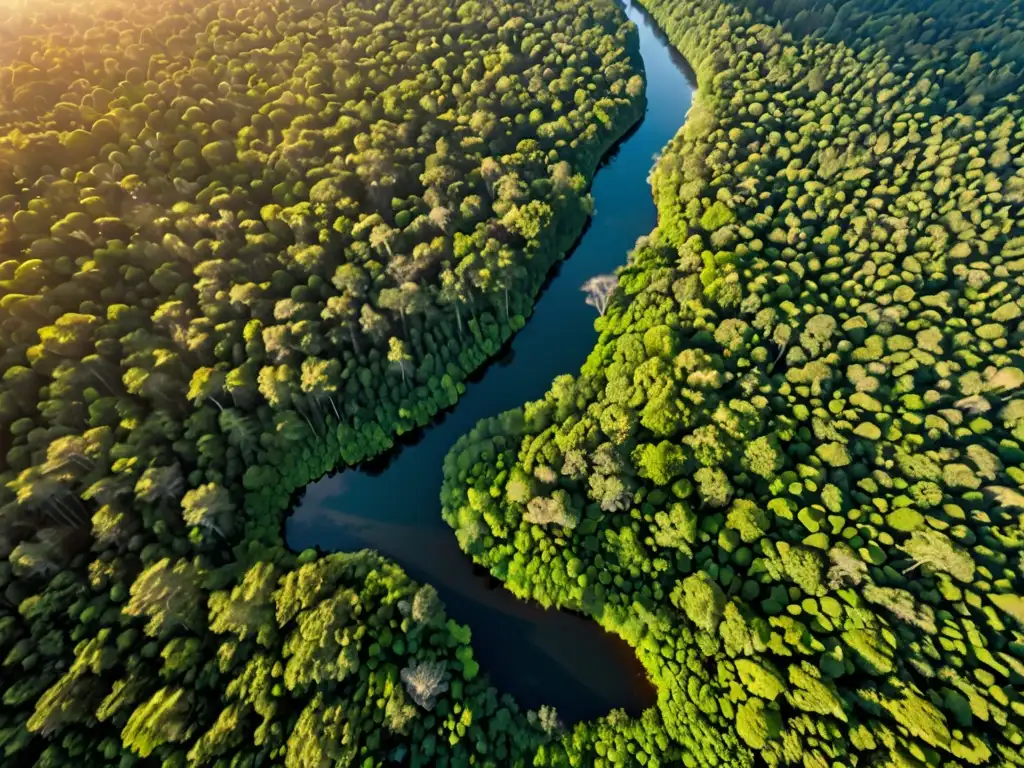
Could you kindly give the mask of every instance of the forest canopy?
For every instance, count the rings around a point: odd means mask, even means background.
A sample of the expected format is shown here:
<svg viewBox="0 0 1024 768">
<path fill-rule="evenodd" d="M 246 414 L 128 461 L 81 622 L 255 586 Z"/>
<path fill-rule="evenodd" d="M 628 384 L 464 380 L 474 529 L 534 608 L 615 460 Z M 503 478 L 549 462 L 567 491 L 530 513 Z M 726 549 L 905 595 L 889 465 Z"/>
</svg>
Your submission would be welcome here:
<svg viewBox="0 0 1024 768">
<path fill-rule="evenodd" d="M 281 523 L 294 491 L 333 468 L 368 459 L 457 399 L 467 378 L 524 322 L 547 272 L 578 236 L 591 210 L 587 188 L 601 156 L 642 115 L 644 86 L 634 28 L 611 0 L 266 2 L 150 0 L 73 3 L 43 1 L 5 3 L 0 14 L 0 674 L 0 762 L 12 765 L 306 766 L 336 764 L 505 765 L 532 755 L 559 731 L 554 711 L 524 712 L 480 675 L 467 628 L 447 619 L 438 595 L 372 553 L 293 555 L 282 546 Z"/>
<path fill-rule="evenodd" d="M 658 689 L 658 704 L 634 719 L 620 711 L 566 730 L 550 707 L 528 712 L 493 687 L 473 655 L 471 630 L 448 618 L 436 591 L 374 553 L 288 553 L 279 530 L 293 491 L 330 469 L 369 458 L 458 398 L 463 380 L 525 322 L 543 278 L 579 233 L 591 208 L 586 189 L 602 154 L 643 114 L 643 79 L 634 30 L 613 0 L 355 0 L 346 3 L 156 0 L 69 3 L 19 0 L 0 9 L 0 734 L 4 764 L 41 766 L 660 765 L 876 766 L 1021 765 L 1024 665 L 1024 354 L 1024 225 L 1023 3 L 1019 0 L 646 0 L 645 5 L 699 75 L 699 97 L 651 176 L 660 219 L 599 303 L 599 343 L 578 375 L 558 377 L 543 399 L 481 423 L 445 458 L 444 510 L 462 548 L 521 597 L 582 612 L 632 644 Z"/>
<path fill-rule="evenodd" d="M 578 375 L 558 377 L 544 398 L 477 425 L 446 457 L 443 504 L 462 547 L 520 597 L 584 612 L 631 642 L 659 690 L 654 750 L 627 743 L 638 764 L 677 760 L 689 766 L 1022 766 L 1024 655 L 1024 324 L 1024 112 L 1021 107 L 1024 3 L 848 0 L 644 0 L 651 13 L 699 74 L 699 92 L 684 127 L 663 154 L 653 175 L 659 225 L 634 251 L 597 323 L 601 338 Z M 600 764 L 631 764 L 619 753 Z"/>
</svg>

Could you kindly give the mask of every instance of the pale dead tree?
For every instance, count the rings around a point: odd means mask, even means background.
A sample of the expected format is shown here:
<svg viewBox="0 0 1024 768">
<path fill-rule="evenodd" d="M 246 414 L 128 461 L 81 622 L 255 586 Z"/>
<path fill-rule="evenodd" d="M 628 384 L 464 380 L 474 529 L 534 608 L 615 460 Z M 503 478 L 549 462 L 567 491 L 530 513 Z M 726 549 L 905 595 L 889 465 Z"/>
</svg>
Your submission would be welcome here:
<svg viewBox="0 0 1024 768">
<path fill-rule="evenodd" d="M 586 458 L 583 452 L 575 449 L 571 449 L 565 452 L 561 469 L 561 473 L 566 476 L 578 480 L 584 478 L 589 468 Z"/>
<path fill-rule="evenodd" d="M 991 409 L 991 405 L 985 398 L 978 395 L 972 395 L 959 400 L 954 403 L 955 407 L 959 409 L 975 415 L 986 413 Z"/>
<path fill-rule="evenodd" d="M 419 661 L 401 670 L 401 678 L 410 697 L 420 706 L 429 712 L 434 706 L 436 697 L 448 690 L 447 673 L 446 665 L 443 660 L 433 662 Z"/>
<path fill-rule="evenodd" d="M 999 392 L 1008 396 L 1012 392 L 1024 386 L 1024 373 L 1018 368 L 1012 367 L 1008 367 L 997 370 L 989 376 L 985 386 L 985 391 L 990 392 Z"/>
<path fill-rule="evenodd" d="M 543 731 L 549 735 L 560 732 L 565 729 L 561 721 L 555 708 L 547 705 L 542 705 L 536 712 L 530 711 L 527 716 L 530 721 L 538 723 Z"/>
<path fill-rule="evenodd" d="M 448 233 L 448 228 L 452 219 L 452 212 L 447 208 L 439 206 L 432 209 L 428 216 L 432 224 L 444 233 Z"/>
<path fill-rule="evenodd" d="M 551 467 L 539 463 L 534 469 L 533 475 L 543 483 L 547 485 L 552 485 L 556 482 L 558 475 Z"/>
<path fill-rule="evenodd" d="M 601 316 L 605 314 L 609 300 L 618 285 L 617 278 L 611 274 L 596 275 L 589 279 L 580 287 L 587 295 L 586 304 L 595 307 Z"/>
<path fill-rule="evenodd" d="M 531 499 L 527 505 L 527 509 L 522 518 L 528 522 L 539 525 L 547 525 L 553 523 L 569 530 L 575 527 L 577 522 L 570 509 L 566 508 L 566 496 L 557 492 L 551 497 L 539 496 Z"/>
<path fill-rule="evenodd" d="M 984 490 L 992 494 L 997 504 L 1003 507 L 1012 507 L 1024 509 L 1024 495 L 1014 489 L 1002 486 L 990 486 L 984 489 Z"/>
<path fill-rule="evenodd" d="M 841 544 L 829 550 L 828 555 L 831 565 L 827 577 L 831 589 L 838 589 L 850 586 L 858 586 L 868 574 L 868 566 L 851 547 L 845 544 Z"/>
</svg>

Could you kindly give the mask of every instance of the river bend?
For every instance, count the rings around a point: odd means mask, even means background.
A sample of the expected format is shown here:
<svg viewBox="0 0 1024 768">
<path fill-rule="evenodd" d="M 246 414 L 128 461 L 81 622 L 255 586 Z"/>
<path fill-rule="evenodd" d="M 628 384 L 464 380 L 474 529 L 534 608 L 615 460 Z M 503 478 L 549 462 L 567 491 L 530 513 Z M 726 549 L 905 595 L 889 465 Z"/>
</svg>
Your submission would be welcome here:
<svg viewBox="0 0 1024 768">
<path fill-rule="evenodd" d="M 594 309 L 586 305 L 579 286 L 590 276 L 615 271 L 638 238 L 654 229 L 657 215 L 647 178 L 657 156 L 683 123 L 695 88 L 687 66 L 643 9 L 627 0 L 625 13 L 637 26 L 645 72 L 647 105 L 644 119 L 605 160 L 591 185 L 597 212 L 570 257 L 556 267 L 526 326 L 516 334 L 505 353 L 467 383 L 467 390 L 453 409 L 411 439 L 400 438 L 397 450 L 359 470 L 344 470 L 309 485 L 286 525 L 287 544 L 296 551 L 315 547 L 332 552 L 372 548 L 400 564 L 414 579 L 435 585 L 452 618 L 471 627 L 474 656 L 502 692 L 512 693 L 523 706 L 554 705 L 565 723 L 598 717 L 617 707 L 634 714 L 655 703 L 655 694 L 638 659 L 626 643 L 586 618 L 516 599 L 460 552 L 453 532 L 442 519 L 439 499 L 443 458 L 457 439 L 480 420 L 542 396 L 557 375 L 577 372 L 596 342 Z"/>
</svg>

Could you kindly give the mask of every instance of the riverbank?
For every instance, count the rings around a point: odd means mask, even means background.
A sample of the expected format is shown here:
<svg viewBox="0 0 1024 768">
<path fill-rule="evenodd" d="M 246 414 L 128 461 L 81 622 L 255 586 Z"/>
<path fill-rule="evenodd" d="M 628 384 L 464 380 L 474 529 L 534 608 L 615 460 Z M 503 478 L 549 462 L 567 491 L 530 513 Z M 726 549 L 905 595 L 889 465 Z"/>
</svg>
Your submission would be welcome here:
<svg viewBox="0 0 1024 768">
<path fill-rule="evenodd" d="M 369 547 L 400 563 L 414 579 L 436 585 L 452 616 L 473 628 L 474 652 L 501 690 L 511 692 L 527 706 L 553 704 L 568 722 L 592 718 L 620 706 L 637 715 L 655 701 L 645 670 L 627 645 L 589 620 L 520 601 L 475 572 L 442 518 L 438 495 L 442 480 L 442 457 L 477 421 L 544 393 L 552 378 L 580 367 L 596 338 L 594 309 L 586 305 L 579 286 L 591 275 L 615 271 L 639 237 L 654 227 L 657 215 L 647 178 L 655 159 L 683 123 L 692 91 L 687 68 L 642 10 L 631 4 L 626 12 L 635 24 L 647 81 L 645 119 L 612 150 L 599 169 L 591 187 L 596 212 L 569 258 L 556 265 L 527 325 L 514 336 L 504 352 L 466 390 L 456 406 L 384 460 L 338 473 L 308 486 L 287 523 L 287 542 L 295 549 L 315 546 L 337 552 Z"/>
</svg>

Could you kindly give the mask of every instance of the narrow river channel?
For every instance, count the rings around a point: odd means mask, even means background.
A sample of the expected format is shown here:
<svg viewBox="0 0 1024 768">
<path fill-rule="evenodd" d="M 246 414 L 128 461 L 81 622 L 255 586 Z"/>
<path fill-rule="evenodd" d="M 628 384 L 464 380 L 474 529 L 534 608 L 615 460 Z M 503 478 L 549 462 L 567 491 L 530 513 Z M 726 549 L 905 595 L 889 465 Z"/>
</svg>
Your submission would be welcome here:
<svg viewBox="0 0 1024 768">
<path fill-rule="evenodd" d="M 435 585 L 452 618 L 471 627 L 474 654 L 500 691 L 511 693 L 527 708 L 552 704 L 567 724 L 599 716 L 619 707 L 634 715 L 655 702 L 655 693 L 631 647 L 590 620 L 518 600 L 474 566 L 458 548 L 453 532 L 442 519 L 439 500 L 443 458 L 453 444 L 479 420 L 542 396 L 556 375 L 577 372 L 595 343 L 594 309 L 586 305 L 579 287 L 587 278 L 619 267 L 639 236 L 649 233 L 657 221 L 647 177 L 655 158 L 683 123 L 695 88 L 686 65 L 640 6 L 626 1 L 626 14 L 638 27 L 647 83 L 647 110 L 642 122 L 605 161 L 593 182 L 596 215 L 571 256 L 557 268 L 526 326 L 515 336 L 508 352 L 477 377 L 451 412 L 379 461 L 359 470 L 342 471 L 309 485 L 286 525 L 287 544 L 294 550 L 317 547 L 326 551 L 351 551 L 369 547 L 398 562 L 414 579 Z"/>
</svg>

